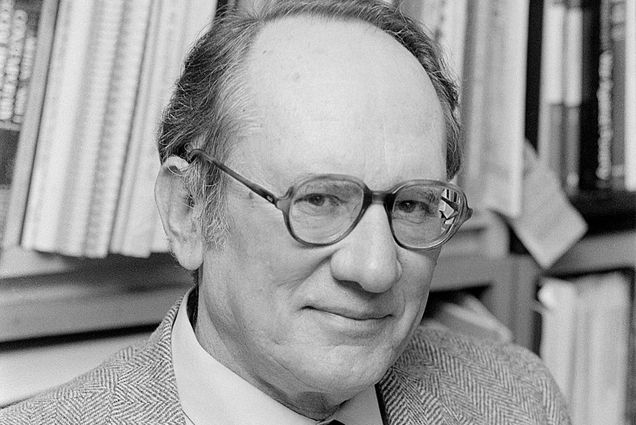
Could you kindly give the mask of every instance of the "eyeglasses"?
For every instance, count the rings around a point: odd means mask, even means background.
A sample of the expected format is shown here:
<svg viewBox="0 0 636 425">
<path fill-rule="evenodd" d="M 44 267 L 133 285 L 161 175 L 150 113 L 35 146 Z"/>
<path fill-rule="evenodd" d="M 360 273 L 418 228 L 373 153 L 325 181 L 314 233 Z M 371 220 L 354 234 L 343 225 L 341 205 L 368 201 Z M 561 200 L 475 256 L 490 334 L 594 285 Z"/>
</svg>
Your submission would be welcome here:
<svg viewBox="0 0 636 425">
<path fill-rule="evenodd" d="M 331 245 L 341 241 L 354 229 L 371 203 L 380 203 L 384 205 L 394 239 L 399 246 L 413 250 L 429 250 L 439 247 L 450 239 L 464 222 L 471 217 L 473 211 L 468 205 L 466 197 L 462 190 L 454 185 L 440 181 L 419 179 L 403 182 L 386 191 L 372 191 L 360 180 L 351 176 L 334 174 L 316 175 L 301 180 L 289 188 L 283 196 L 279 197 L 257 184 L 250 181 L 200 149 L 192 149 L 187 156 L 190 163 L 198 157 L 214 165 L 272 204 L 283 213 L 285 224 L 291 236 L 304 245 L 315 247 Z"/>
</svg>

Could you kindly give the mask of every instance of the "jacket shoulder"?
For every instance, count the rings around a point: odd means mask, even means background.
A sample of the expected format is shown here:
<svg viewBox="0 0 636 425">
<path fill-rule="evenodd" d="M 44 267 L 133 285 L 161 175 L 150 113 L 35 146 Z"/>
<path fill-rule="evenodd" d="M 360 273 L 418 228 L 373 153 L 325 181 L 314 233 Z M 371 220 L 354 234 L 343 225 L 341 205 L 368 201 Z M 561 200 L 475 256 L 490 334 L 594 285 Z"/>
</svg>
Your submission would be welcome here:
<svg viewBox="0 0 636 425">
<path fill-rule="evenodd" d="M 105 418 L 109 416 L 114 387 L 117 385 L 118 377 L 127 366 L 127 362 L 132 358 L 140 347 L 128 347 L 118 353 L 98 367 L 60 386 L 8 407 L 0 411 L 0 425 L 11 424 L 40 424 L 57 422 L 74 424 L 86 422 L 87 416 L 99 418 Z"/>
<path fill-rule="evenodd" d="M 388 413 L 390 403 L 394 411 L 403 411 L 407 406 L 412 412 L 425 406 L 430 423 L 502 424 L 507 423 L 540 424 L 570 424 L 564 400 L 550 373 L 538 357 L 524 348 L 511 344 L 475 339 L 443 330 L 419 327 L 403 353 L 380 383 Z"/>
<path fill-rule="evenodd" d="M 29 399 L 10 406 L 0 411 L 0 425 L 65 423 L 70 424 L 160 423 L 167 424 L 184 423 L 179 402 L 171 359 L 171 341 L 170 336 L 174 317 L 178 306 L 174 306 L 162 323 L 147 341 L 124 349 L 114 355 L 99 366 L 63 385 Z"/>
</svg>

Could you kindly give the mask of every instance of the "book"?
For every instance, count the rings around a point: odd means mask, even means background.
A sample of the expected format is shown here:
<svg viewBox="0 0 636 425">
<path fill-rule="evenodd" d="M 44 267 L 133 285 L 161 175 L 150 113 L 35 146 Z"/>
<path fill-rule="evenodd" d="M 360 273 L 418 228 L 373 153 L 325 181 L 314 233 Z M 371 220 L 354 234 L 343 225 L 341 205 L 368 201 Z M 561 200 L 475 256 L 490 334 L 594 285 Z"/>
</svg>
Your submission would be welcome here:
<svg viewBox="0 0 636 425">
<path fill-rule="evenodd" d="M 564 118 L 564 136 L 559 166 L 562 185 L 567 193 L 572 194 L 576 193 L 579 189 L 581 161 L 581 127 L 582 119 L 581 114 L 583 98 L 582 88 L 583 84 L 583 51 L 585 43 L 583 36 L 584 9 L 582 3 L 570 0 L 567 4 L 565 15 L 565 30 L 564 53 L 562 57 L 563 62 Z"/>
<path fill-rule="evenodd" d="M 19 78 L 14 101 L 13 113 L 11 119 L 12 123 L 20 124 L 24 121 L 24 117 L 26 112 L 28 95 L 28 91 L 33 73 L 37 49 L 37 36 L 33 28 L 28 28 L 24 44 L 23 52 L 20 64 Z"/>
<path fill-rule="evenodd" d="M 4 248 L 17 246 L 21 240 L 30 183 L 45 91 L 49 68 L 49 60 L 52 51 L 58 5 L 58 0 L 43 0 L 37 17 L 35 47 L 32 72 L 27 82 L 23 82 L 22 92 L 26 91 L 26 102 L 30 108 L 22 120 L 17 152 L 11 185 L 11 190 L 4 237 L 1 243 Z M 30 16 L 36 16 L 35 10 Z M 25 61 L 23 57 L 23 66 Z"/>
<path fill-rule="evenodd" d="M 18 132 L 9 130 L 0 129 L 0 241 L 2 241 L 7 218 L 8 214 L 11 190 L 12 178 L 15 166 L 15 159 L 18 147 Z"/>
<path fill-rule="evenodd" d="M 625 0 L 625 101 L 624 106 L 625 128 L 624 132 L 625 182 L 625 189 L 631 191 L 636 191 L 636 0 Z"/>
<path fill-rule="evenodd" d="M 631 279 L 632 291 L 631 295 L 632 307 L 630 313 L 630 318 L 628 348 L 628 362 L 627 385 L 626 423 L 628 425 L 636 425 L 636 403 L 633 401 L 636 400 L 636 282 L 635 278 L 636 270 L 632 270 Z"/>
<path fill-rule="evenodd" d="M 509 217 L 517 217 L 521 211 L 525 100 L 526 49 L 529 2 L 524 1 L 514 5 L 504 2 L 492 2 L 470 1 L 467 13 L 470 18 L 466 30 L 466 41 L 463 77 L 464 87 L 462 112 L 466 151 L 465 167 L 459 181 L 478 209 L 488 208 Z"/>
<path fill-rule="evenodd" d="M 448 56 L 448 64 L 457 81 L 461 83 L 463 76 L 464 56 L 466 35 L 467 15 L 467 0 L 442 1 L 441 18 L 438 41 Z"/>
<path fill-rule="evenodd" d="M 612 61 L 611 78 L 611 107 L 612 133 L 611 156 L 611 185 L 614 190 L 621 190 L 625 188 L 625 59 L 625 21 L 626 17 L 625 0 L 611 0 L 609 6 L 609 32 Z"/>
<path fill-rule="evenodd" d="M 599 16 L 599 56 L 598 77 L 599 81 L 596 94 L 598 115 L 597 116 L 598 138 L 597 167 L 595 172 L 599 188 L 608 189 L 612 187 L 612 145 L 614 141 L 614 127 L 612 119 L 612 104 L 613 87 L 612 74 L 614 58 L 611 33 L 611 0 L 601 0 Z"/>
<path fill-rule="evenodd" d="M 588 226 L 580 214 L 569 202 L 557 177 L 546 165 L 539 161 L 531 145 L 526 143 L 524 152 L 523 199 L 522 212 L 518 217 L 509 219 L 508 222 L 529 252 L 542 268 L 548 268 L 553 264 L 575 244 L 586 233 Z"/>
<path fill-rule="evenodd" d="M 488 66 L 486 115 L 482 125 L 486 127 L 486 142 L 480 155 L 482 179 L 484 184 L 483 201 L 487 207 L 508 217 L 518 217 L 521 213 L 522 205 L 525 104 L 526 56 L 529 0 L 514 2 L 493 2 L 492 18 L 488 29 L 491 54 L 486 61 Z"/>
<path fill-rule="evenodd" d="M 565 42 L 565 19 L 566 5 L 564 0 L 547 0 L 544 5 L 542 21 L 543 25 L 541 49 L 540 91 L 537 145 L 539 157 L 542 163 L 559 176 L 561 172 L 561 161 L 565 135 L 564 119 L 565 115 L 564 99 L 563 54 Z"/>
<path fill-rule="evenodd" d="M 11 35 L 12 20 L 14 7 L 14 0 L 1 0 L 0 3 L 0 87 L 2 87 L 4 80 L 4 69 L 9 56 L 9 47 Z"/>
<path fill-rule="evenodd" d="M 91 257 L 105 257 L 108 253 L 120 186 L 130 135 L 143 57 L 150 10 L 150 0 L 118 3 L 123 9 L 121 27 L 113 68 L 103 129 L 97 153 L 96 172 L 88 215 L 86 241 L 84 255 Z M 109 14 L 108 8 L 103 12 Z"/>
<path fill-rule="evenodd" d="M 589 424 L 623 424 L 626 404 L 626 386 L 628 335 L 630 299 L 628 283 L 622 273 L 587 276 L 577 279 L 576 285 L 581 285 L 580 304 L 577 313 L 577 326 L 586 328 L 576 335 L 585 354 L 577 358 L 578 367 L 575 366 L 573 404 L 581 399 L 582 420 L 574 423 Z M 587 386 L 577 385 L 577 377 L 588 382 Z M 575 422 L 578 414 L 573 414 L 573 419 Z"/>
<path fill-rule="evenodd" d="M 565 280 L 550 278 L 543 279 L 538 296 L 543 305 L 543 325 L 541 345 L 541 356 L 554 375 L 570 405 L 573 424 L 623 424 L 627 403 L 627 389 L 629 314 L 631 308 L 630 285 L 629 279 L 620 271 L 598 274 L 591 274 Z"/>
<path fill-rule="evenodd" d="M 8 56 L 4 68 L 2 85 L 0 91 L 0 121 L 10 121 L 13 115 L 15 98 L 17 90 L 20 71 L 20 64 L 22 59 L 27 32 L 28 14 L 23 10 L 18 9 L 13 12 L 11 27 L 11 31 Z"/>
<path fill-rule="evenodd" d="M 57 243 L 57 252 L 72 256 L 84 256 L 93 186 L 98 175 L 99 165 L 98 155 L 104 124 L 106 117 L 116 52 L 123 13 L 123 0 L 97 0 L 93 11 L 89 43 L 90 48 L 87 53 L 83 86 L 84 95 L 79 101 L 78 113 L 73 134 L 74 145 L 72 156 L 73 166 L 67 170 L 65 189 L 60 196 L 64 196 L 65 213 L 60 218 L 59 227 L 65 230 L 60 233 Z"/>
<path fill-rule="evenodd" d="M 57 243 L 61 229 L 59 225 L 60 219 L 64 212 L 64 195 L 67 171 L 75 165 L 72 161 L 74 143 L 73 138 L 80 100 L 83 95 L 82 84 L 86 76 L 85 65 L 89 43 L 93 9 L 96 2 L 93 0 L 80 2 L 61 0 L 53 45 L 42 119 L 38 138 L 26 214 L 22 244 L 25 248 L 53 252 L 57 251 Z"/>
<path fill-rule="evenodd" d="M 140 257 L 148 256 L 149 250 L 146 246 L 145 239 L 139 240 L 139 229 L 130 226 L 133 205 L 144 205 L 148 203 L 148 194 L 142 194 L 144 201 L 135 198 L 135 187 L 138 180 L 144 174 L 140 175 L 142 168 L 146 166 L 142 161 L 142 152 L 149 150 L 149 145 L 153 144 L 154 137 L 152 120 L 159 116 L 160 104 L 159 96 L 160 90 L 155 80 L 159 77 L 157 70 L 162 68 L 157 58 L 157 45 L 160 34 L 160 16 L 163 2 L 151 2 L 150 7 L 146 41 L 140 73 L 134 112 L 131 125 L 130 139 L 119 192 L 119 197 L 115 214 L 109 250 L 114 253 Z M 153 216 L 149 215 L 147 221 L 153 221 Z M 135 249 L 130 248 L 132 244 L 136 244 Z M 143 224 L 143 229 L 149 224 Z"/>
<path fill-rule="evenodd" d="M 540 356 L 550 370 L 557 384 L 566 398 L 571 401 L 572 395 L 572 382 L 573 378 L 571 364 L 574 359 L 577 291 L 575 286 L 569 282 L 559 279 L 547 277 L 541 280 L 537 297 L 542 306 L 541 313 L 542 322 L 541 331 Z"/>
<path fill-rule="evenodd" d="M 598 166 L 599 150 L 598 139 L 599 141 L 597 91 L 599 84 L 599 54 L 600 42 L 599 33 L 600 13 L 599 2 L 588 0 L 571 7 L 573 11 L 580 10 L 578 19 L 580 23 L 580 30 L 577 30 L 577 35 L 571 40 L 571 44 L 578 46 L 580 54 L 577 58 L 579 70 L 578 88 L 574 89 L 578 92 L 572 102 L 572 106 L 576 107 L 578 101 L 578 124 L 574 123 L 568 129 L 568 133 L 578 131 L 578 136 L 572 136 L 572 151 L 576 150 L 575 145 L 579 145 L 579 167 L 578 190 L 588 190 L 605 189 L 609 182 L 599 180 L 596 173 Z"/>
<path fill-rule="evenodd" d="M 489 118 L 487 99 L 488 91 L 488 64 L 490 60 L 491 50 L 489 46 L 489 42 L 491 35 L 489 30 L 492 16 L 492 2 L 484 0 L 475 0 L 468 3 L 468 15 L 472 17 L 468 21 L 466 31 L 466 51 L 464 57 L 463 84 L 461 112 L 465 142 L 465 164 L 459 179 L 459 183 L 466 191 L 473 203 L 473 209 L 485 209 L 483 198 L 484 178 L 481 158 L 482 152 L 486 149 L 485 145 L 487 136 L 485 125 Z"/>
</svg>

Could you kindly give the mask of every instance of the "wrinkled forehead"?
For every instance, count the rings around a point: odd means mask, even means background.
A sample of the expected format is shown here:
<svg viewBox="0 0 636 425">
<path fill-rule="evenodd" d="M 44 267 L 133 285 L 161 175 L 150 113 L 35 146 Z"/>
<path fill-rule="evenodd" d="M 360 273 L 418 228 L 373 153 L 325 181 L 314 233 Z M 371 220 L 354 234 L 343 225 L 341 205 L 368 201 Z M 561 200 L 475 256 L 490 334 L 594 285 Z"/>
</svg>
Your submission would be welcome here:
<svg viewBox="0 0 636 425">
<path fill-rule="evenodd" d="M 301 155 L 288 155 L 287 161 L 301 160 L 309 172 L 346 172 L 350 168 L 361 173 L 372 172 L 373 167 L 404 167 L 404 160 L 426 162 L 434 175 L 415 175 L 411 178 L 441 177 L 445 166 L 444 122 L 439 100 L 427 74 L 415 57 L 391 36 L 365 22 L 299 16 L 279 19 L 266 25 L 257 36 L 246 61 L 246 81 L 248 96 L 256 117 L 256 125 L 249 141 L 249 149 L 255 149 L 261 156 L 271 152 L 283 155 L 287 152 L 310 153 L 315 161 L 308 161 Z M 415 169 L 404 174 L 418 174 Z"/>
</svg>

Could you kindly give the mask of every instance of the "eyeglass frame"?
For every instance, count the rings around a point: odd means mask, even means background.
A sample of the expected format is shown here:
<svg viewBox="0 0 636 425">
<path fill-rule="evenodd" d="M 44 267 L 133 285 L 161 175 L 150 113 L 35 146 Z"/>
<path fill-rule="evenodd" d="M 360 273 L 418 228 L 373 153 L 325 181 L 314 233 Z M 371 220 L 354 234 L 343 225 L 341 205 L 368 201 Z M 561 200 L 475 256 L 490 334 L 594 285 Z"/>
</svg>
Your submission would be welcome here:
<svg viewBox="0 0 636 425">
<path fill-rule="evenodd" d="M 413 179 L 400 183 L 385 191 L 373 191 L 360 179 L 353 176 L 338 174 L 325 174 L 313 175 L 296 182 L 289 187 L 285 194 L 279 197 L 258 184 L 251 181 L 208 154 L 203 149 L 193 148 L 187 154 L 187 162 L 191 163 L 198 156 L 218 168 L 270 203 L 282 212 L 287 229 L 292 238 L 303 245 L 311 247 L 322 247 L 335 244 L 343 240 L 353 231 L 364 215 L 371 204 L 376 203 L 382 203 L 386 212 L 393 239 L 400 247 L 414 251 L 423 251 L 436 249 L 450 240 L 461 226 L 465 222 L 472 217 L 473 209 L 469 206 L 465 193 L 459 187 L 454 184 L 431 179 Z M 363 199 L 360 211 L 347 230 L 334 240 L 323 243 L 308 242 L 299 237 L 295 232 L 289 218 L 289 212 L 291 208 L 291 201 L 298 187 L 307 182 L 321 177 L 337 179 L 353 182 L 363 189 Z M 403 243 L 396 237 L 392 220 L 392 209 L 394 205 L 395 195 L 403 188 L 420 184 L 435 185 L 455 192 L 461 197 L 461 202 L 457 203 L 448 199 L 443 200 L 460 214 L 443 237 L 430 246 L 420 247 L 412 247 Z"/>
</svg>

